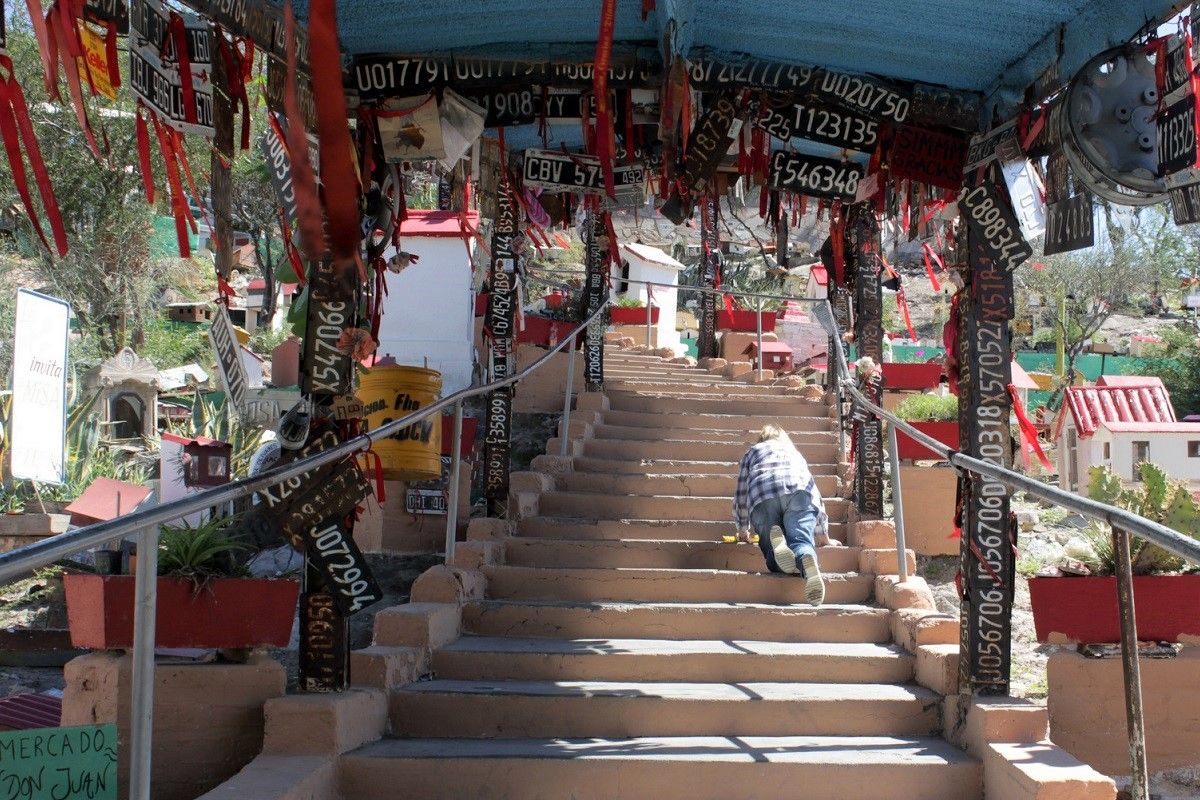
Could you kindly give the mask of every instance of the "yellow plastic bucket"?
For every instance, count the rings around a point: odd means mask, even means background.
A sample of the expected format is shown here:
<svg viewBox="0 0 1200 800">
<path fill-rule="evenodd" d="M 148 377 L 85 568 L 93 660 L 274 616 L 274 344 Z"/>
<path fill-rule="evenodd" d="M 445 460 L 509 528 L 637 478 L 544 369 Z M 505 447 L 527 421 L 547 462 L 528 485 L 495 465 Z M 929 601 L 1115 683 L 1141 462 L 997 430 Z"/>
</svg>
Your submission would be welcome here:
<svg viewBox="0 0 1200 800">
<path fill-rule="evenodd" d="M 373 366 L 361 379 L 358 394 L 364 405 L 368 429 L 375 430 L 389 422 L 423 408 L 441 398 L 442 378 L 439 372 L 419 367 L 394 365 Z M 438 479 L 441 475 L 441 416 L 434 415 L 406 427 L 392 436 L 377 442 L 373 448 L 380 457 L 384 479 L 408 481 Z"/>
</svg>

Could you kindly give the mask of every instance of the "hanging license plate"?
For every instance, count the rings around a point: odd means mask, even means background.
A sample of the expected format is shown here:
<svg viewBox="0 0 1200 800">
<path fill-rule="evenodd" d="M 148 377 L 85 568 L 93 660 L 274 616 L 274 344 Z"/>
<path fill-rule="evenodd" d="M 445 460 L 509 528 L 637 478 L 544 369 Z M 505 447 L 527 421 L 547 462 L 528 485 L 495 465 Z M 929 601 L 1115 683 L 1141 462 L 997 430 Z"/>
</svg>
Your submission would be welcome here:
<svg viewBox="0 0 1200 800">
<path fill-rule="evenodd" d="M 778 150 L 772 158 L 769 188 L 812 196 L 854 201 L 858 184 L 865 172 L 864 167 L 854 162 L 846 162 Z"/>
<path fill-rule="evenodd" d="M 911 106 L 910 98 L 878 81 L 866 77 L 827 72 L 821 72 L 818 80 L 814 81 L 812 89 L 820 100 L 866 113 L 874 117 L 901 124 L 907 119 Z"/>
<path fill-rule="evenodd" d="M 878 137 L 878 123 L 858 116 L 854 112 L 798 103 L 793 105 L 768 110 L 758 123 L 758 127 L 775 137 L 785 141 L 798 137 L 839 147 L 865 151 L 873 150 Z"/>
<path fill-rule="evenodd" d="M 1168 192 L 1173 216 L 1173 220 L 1176 225 L 1190 224 L 1200 222 L 1200 183 L 1193 183 L 1187 185 L 1170 188 Z"/>
<path fill-rule="evenodd" d="M 1047 221 L 1044 244 L 1044 252 L 1047 256 L 1091 247 L 1094 243 L 1094 222 L 1091 196 L 1084 194 L 1077 194 L 1061 201 L 1047 204 Z"/>
<path fill-rule="evenodd" d="M 968 147 L 965 138 L 910 126 L 902 126 L 896 132 L 891 148 L 888 163 L 892 175 L 897 178 L 914 180 L 934 186 L 956 191 L 961 187 L 964 163 L 967 158 Z"/>
<path fill-rule="evenodd" d="M 1032 249 L 1022 236 L 1019 224 L 1007 198 L 1002 196 L 993 182 L 988 181 L 980 185 L 964 189 L 958 201 L 959 207 L 966 219 L 972 235 L 989 258 L 1001 268 L 1010 272 L 1032 255 Z"/>
<path fill-rule="evenodd" d="M 584 194 L 605 195 L 604 181 L 599 159 L 588 155 L 569 155 L 549 150 L 526 150 L 523 176 L 525 186 L 536 186 L 555 192 L 579 192 Z M 647 170 L 641 165 L 613 167 L 614 186 L 619 201 L 624 196 L 643 196 Z"/>
<path fill-rule="evenodd" d="M 1164 176 L 1195 166 L 1197 161 L 1195 118 L 1195 96 L 1189 93 L 1169 105 L 1160 117 L 1158 127 L 1158 157 L 1160 174 Z"/>
</svg>

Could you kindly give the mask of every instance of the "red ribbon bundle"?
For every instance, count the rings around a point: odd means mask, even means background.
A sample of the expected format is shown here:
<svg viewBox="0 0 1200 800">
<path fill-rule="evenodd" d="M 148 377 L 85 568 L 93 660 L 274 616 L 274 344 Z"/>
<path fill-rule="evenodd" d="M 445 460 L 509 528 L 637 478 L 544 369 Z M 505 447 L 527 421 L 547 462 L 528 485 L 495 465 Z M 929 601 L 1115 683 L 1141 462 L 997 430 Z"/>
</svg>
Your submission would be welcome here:
<svg viewBox="0 0 1200 800">
<path fill-rule="evenodd" d="M 61 60 L 76 117 L 90 150 L 98 160 L 103 160 L 104 156 L 94 134 L 84 103 L 79 66 L 80 61 L 85 55 L 78 28 L 78 24 L 83 15 L 83 0 L 55 0 L 47 14 L 43 14 L 40 0 L 27 0 L 27 5 L 39 46 L 45 72 L 45 85 L 49 98 L 54 101 L 61 101 L 58 84 L 59 49 L 66 51 L 66 57 Z M 96 90 L 91 81 L 90 73 L 85 69 L 84 74 L 88 81 L 90 93 L 95 94 Z"/>
<path fill-rule="evenodd" d="M 21 149 L 23 145 L 36 181 L 43 206 L 55 243 L 54 251 L 64 257 L 68 249 L 64 227 L 58 205 L 31 121 L 22 89 L 15 76 L 13 62 L 6 52 L 0 51 L 0 127 L 13 179 L 28 217 L 43 245 L 51 250 L 31 198 Z"/>
<path fill-rule="evenodd" d="M 595 55 L 593 81 L 596 109 L 596 139 L 595 154 L 600 160 L 606 194 L 611 198 L 615 198 L 615 190 L 613 173 L 614 145 L 613 117 L 608 95 L 608 73 L 611 60 L 613 40 L 615 29 L 616 0 L 603 0 L 601 9 L 600 26 Z M 340 69 L 338 75 L 340 82 Z"/>
<path fill-rule="evenodd" d="M 1018 422 L 1020 432 L 1022 456 L 1026 467 L 1030 467 L 1030 453 L 1035 454 L 1046 469 L 1053 469 L 1052 465 L 1040 445 L 1036 429 L 1028 417 L 1021 401 L 1017 388 L 1013 384 L 1009 384 L 1007 388 L 1013 402 L 1013 410 Z"/>
</svg>

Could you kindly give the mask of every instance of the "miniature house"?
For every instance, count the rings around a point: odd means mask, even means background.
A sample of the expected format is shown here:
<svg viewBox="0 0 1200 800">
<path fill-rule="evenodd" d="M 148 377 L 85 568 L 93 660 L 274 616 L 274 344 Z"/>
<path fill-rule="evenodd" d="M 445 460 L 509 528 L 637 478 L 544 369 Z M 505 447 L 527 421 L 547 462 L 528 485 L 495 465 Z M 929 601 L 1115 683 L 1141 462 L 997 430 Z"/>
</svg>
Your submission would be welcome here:
<svg viewBox="0 0 1200 800">
<path fill-rule="evenodd" d="M 157 434 L 157 402 L 160 385 L 159 369 L 150 360 L 141 358 L 131 348 L 125 348 L 113 357 L 86 373 L 83 380 L 86 391 L 99 391 L 98 405 L 105 437 L 118 440 L 153 436 Z"/>
<path fill-rule="evenodd" d="M 159 485 L 160 502 L 170 502 L 198 492 L 208 487 L 227 483 L 230 478 L 230 444 L 203 437 L 190 437 L 169 433 L 162 433 L 159 457 L 160 480 Z M 197 513 L 185 518 L 186 523 L 193 526 L 202 524 L 205 514 Z"/>
<path fill-rule="evenodd" d="M 244 305 L 245 309 L 245 329 L 252 333 L 261 328 L 277 331 L 282 329 L 292 302 L 299 289 L 299 284 L 275 282 L 273 315 L 268 319 L 263 315 L 267 305 L 265 278 L 257 278 L 248 282 L 245 289 Z"/>
<path fill-rule="evenodd" d="M 476 212 L 467 212 L 461 221 L 458 212 L 423 210 L 409 210 L 407 219 L 400 226 L 400 250 L 418 257 L 398 274 L 386 273 L 387 288 L 379 334 L 378 355 L 393 357 L 399 365 L 424 366 L 442 373 L 444 394 L 452 393 L 471 386 L 473 363 L 474 300 L 471 253 L 474 243 L 472 231 L 478 230 L 479 220 Z M 384 258 L 396 253 L 389 249 Z"/>
<path fill-rule="evenodd" d="M 1055 439 L 1058 444 L 1059 482 L 1062 488 L 1082 493 L 1086 492 L 1090 467 L 1109 466 L 1123 481 L 1138 482 L 1138 464 L 1148 461 L 1159 465 L 1174 479 L 1200 483 L 1200 423 L 1177 421 L 1168 393 L 1159 378 L 1124 376 L 1115 379 L 1109 375 L 1103 385 L 1067 388 L 1064 403 L 1056 424 Z"/>
<path fill-rule="evenodd" d="M 750 356 L 755 368 L 768 369 L 778 372 L 790 372 L 793 368 L 793 350 L 787 343 L 764 341 L 762 345 L 761 365 L 760 362 L 758 342 L 752 342 L 742 353 Z"/>
<path fill-rule="evenodd" d="M 676 328 L 676 309 L 678 305 L 678 276 L 684 265 L 656 247 L 635 243 L 620 244 L 621 267 L 620 276 L 614 276 L 612 296 L 614 301 L 625 298 L 636 299 L 645 305 L 653 305 L 659 309 L 658 321 L 653 324 L 655 332 L 654 344 L 658 347 L 672 347 L 678 352 L 683 352 L 680 335 Z M 661 284 L 650 287 L 639 281 Z"/>
<path fill-rule="evenodd" d="M 171 303 L 167 307 L 169 320 L 178 322 L 193 323 L 211 322 L 212 312 L 210 304 L 198 302 Z"/>
<path fill-rule="evenodd" d="M 822 264 L 815 264 L 810 267 L 807 285 L 805 293 L 805 298 L 816 299 L 827 299 L 829 295 L 829 278 L 827 269 Z"/>
</svg>

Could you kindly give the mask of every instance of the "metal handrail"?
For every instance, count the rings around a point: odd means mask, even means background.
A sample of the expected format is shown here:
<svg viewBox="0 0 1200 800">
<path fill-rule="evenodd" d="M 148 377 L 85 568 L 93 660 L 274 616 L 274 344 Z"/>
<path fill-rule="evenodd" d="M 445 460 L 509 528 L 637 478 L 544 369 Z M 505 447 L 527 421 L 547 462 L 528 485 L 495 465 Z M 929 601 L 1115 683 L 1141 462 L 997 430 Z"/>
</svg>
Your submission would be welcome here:
<svg viewBox="0 0 1200 800">
<path fill-rule="evenodd" d="M 238 480 L 221 487 L 207 490 L 186 497 L 64 533 L 0 555 L 0 585 L 64 557 L 169 521 L 233 501 L 367 449 L 375 442 L 388 437 L 413 424 L 463 401 L 516 383 L 540 368 L 605 311 L 611 300 L 605 299 L 597 310 L 539 359 L 524 369 L 503 379 L 462 390 L 378 428 L 345 441 L 335 447 L 256 476 Z"/>
<path fill-rule="evenodd" d="M 820 320 L 830 334 L 837 354 L 836 362 L 841 382 L 856 404 L 904 432 L 923 446 L 956 467 L 991 478 L 1026 493 L 1139 536 L 1156 545 L 1196 564 L 1200 564 L 1200 542 L 1168 527 L 1123 509 L 1065 491 L 1016 472 L 964 454 L 927 435 L 869 400 L 849 379 L 849 370 L 841 340 L 830 306 L 827 301 L 823 309 L 829 316 Z"/>
</svg>

